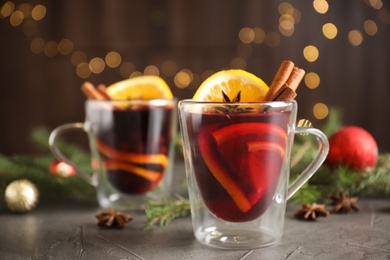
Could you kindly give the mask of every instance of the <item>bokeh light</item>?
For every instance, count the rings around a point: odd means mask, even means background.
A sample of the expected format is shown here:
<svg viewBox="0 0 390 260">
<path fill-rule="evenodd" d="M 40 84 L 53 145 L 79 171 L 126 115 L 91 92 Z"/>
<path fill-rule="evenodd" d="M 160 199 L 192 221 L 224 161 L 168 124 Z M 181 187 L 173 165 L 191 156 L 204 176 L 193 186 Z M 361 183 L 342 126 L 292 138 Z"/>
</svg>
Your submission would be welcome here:
<svg viewBox="0 0 390 260">
<path fill-rule="evenodd" d="M 63 39 L 59 42 L 58 47 L 58 49 L 59 53 L 63 55 L 67 55 L 71 53 L 73 49 L 73 42 L 71 40 L 67 39 Z"/>
<path fill-rule="evenodd" d="M 46 15 L 46 7 L 42 5 L 38 4 L 40 5 L 37 5 L 32 9 L 31 16 L 34 20 L 38 21 L 43 19 Z"/>
<path fill-rule="evenodd" d="M 50 41 L 46 43 L 43 50 L 44 54 L 48 57 L 55 57 L 58 53 L 58 43 L 54 41 Z"/>
<path fill-rule="evenodd" d="M 238 36 L 240 40 L 244 43 L 249 43 L 253 42 L 255 37 L 255 33 L 252 28 L 247 27 L 243 27 L 239 32 Z"/>
<path fill-rule="evenodd" d="M 304 47 L 303 54 L 305 59 L 310 62 L 313 62 L 317 60 L 319 56 L 319 52 L 317 48 L 315 46 L 311 45 Z"/>
<path fill-rule="evenodd" d="M 122 59 L 120 54 L 118 52 L 112 51 L 108 53 L 107 54 L 105 57 L 105 61 L 108 67 L 113 68 L 114 68 L 118 67 L 121 63 Z"/>
<path fill-rule="evenodd" d="M 363 41 L 363 34 L 358 30 L 351 30 L 348 34 L 348 39 L 351 45 L 355 46 L 359 46 Z"/>
<path fill-rule="evenodd" d="M 328 116 L 329 110 L 327 105 L 323 103 L 318 103 L 314 105 L 313 109 L 313 113 L 315 117 L 315 118 L 320 120 L 324 119 Z"/>
<path fill-rule="evenodd" d="M 322 30 L 323 33 L 325 37 L 329 39 L 333 39 L 337 36 L 338 32 L 338 30 L 336 26 L 332 23 L 327 23 L 323 25 Z"/>
<path fill-rule="evenodd" d="M 89 65 L 90 71 L 96 74 L 97 74 L 101 73 L 104 69 L 105 68 L 105 64 L 104 60 L 98 57 L 97 57 L 90 59 Z"/>
<path fill-rule="evenodd" d="M 82 62 L 78 64 L 76 68 L 76 73 L 80 78 L 84 79 L 89 77 L 91 73 L 91 71 L 88 63 L 86 62 Z"/>
<path fill-rule="evenodd" d="M 71 56 L 71 61 L 74 66 L 78 66 L 80 63 L 88 61 L 87 60 L 87 56 L 85 52 L 81 51 L 77 50 L 79 51 L 75 51 Z"/>
<path fill-rule="evenodd" d="M 377 33 L 378 29 L 377 24 L 372 20 L 366 20 L 364 23 L 364 29 L 367 34 L 371 36 L 373 36 Z"/>
<path fill-rule="evenodd" d="M 18 10 L 14 12 L 13 12 L 10 17 L 10 24 L 15 27 L 19 26 L 23 21 L 24 20 L 24 16 L 23 12 L 22 12 Z"/>
<path fill-rule="evenodd" d="M 320 78 L 318 74 L 314 72 L 309 72 L 305 74 L 304 81 L 306 85 L 309 89 L 314 89 L 318 87 L 320 83 Z"/>
<path fill-rule="evenodd" d="M 154 75 L 159 76 L 160 74 L 160 72 L 157 66 L 153 65 L 148 65 L 146 68 L 145 66 L 144 73 L 142 74 L 147 75 Z"/>
<path fill-rule="evenodd" d="M 193 73 L 191 70 L 187 69 L 183 69 L 177 73 L 174 78 L 174 84 L 179 88 L 185 88 L 189 86 L 193 79 Z"/>
<path fill-rule="evenodd" d="M 45 45 L 45 41 L 41 38 L 37 37 L 31 41 L 30 48 L 33 53 L 38 54 L 42 53 Z"/>
<path fill-rule="evenodd" d="M 167 76 L 171 76 L 171 77 L 175 75 L 176 74 L 178 70 L 178 66 L 176 62 L 171 60 L 167 60 L 163 62 L 161 68 L 162 73 Z"/>
<path fill-rule="evenodd" d="M 253 42 L 257 44 L 260 44 L 264 42 L 265 38 L 265 32 L 262 28 L 258 27 L 254 27 L 256 28 L 253 28 L 254 36 Z"/>
<path fill-rule="evenodd" d="M 0 13 L 1 16 L 3 17 L 7 17 L 11 15 L 14 11 L 15 7 L 13 2 L 10 1 L 6 1 L 8 2 L 5 2 L 1 8 Z"/>
<path fill-rule="evenodd" d="M 313 2 L 313 6 L 316 11 L 321 14 L 325 14 L 328 10 L 329 9 L 329 5 L 327 1 L 323 0 L 314 0 Z"/>
</svg>

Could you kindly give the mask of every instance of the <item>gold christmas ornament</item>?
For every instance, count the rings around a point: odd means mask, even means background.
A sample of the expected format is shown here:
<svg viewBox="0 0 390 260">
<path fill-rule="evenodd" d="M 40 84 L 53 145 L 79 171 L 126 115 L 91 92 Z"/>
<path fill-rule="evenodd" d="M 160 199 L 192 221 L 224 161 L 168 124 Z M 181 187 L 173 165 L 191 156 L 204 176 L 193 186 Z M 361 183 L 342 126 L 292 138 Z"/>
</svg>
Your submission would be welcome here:
<svg viewBox="0 0 390 260">
<path fill-rule="evenodd" d="M 38 190 L 34 184 L 26 179 L 18 180 L 12 182 L 6 187 L 5 192 L 5 201 L 9 209 L 13 212 L 19 212 L 21 213 L 31 211 L 36 205 L 38 201 L 39 194 Z"/>
</svg>

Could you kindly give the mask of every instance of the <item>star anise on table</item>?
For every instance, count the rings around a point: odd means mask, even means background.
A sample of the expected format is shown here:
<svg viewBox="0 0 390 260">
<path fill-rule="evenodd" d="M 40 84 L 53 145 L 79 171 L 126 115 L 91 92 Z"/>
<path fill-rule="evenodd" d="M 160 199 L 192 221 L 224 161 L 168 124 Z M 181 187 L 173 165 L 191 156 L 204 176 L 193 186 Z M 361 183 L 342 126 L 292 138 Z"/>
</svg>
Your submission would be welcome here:
<svg viewBox="0 0 390 260">
<path fill-rule="evenodd" d="M 349 194 L 345 194 L 345 193 L 341 191 L 338 196 L 336 195 L 331 195 L 330 197 L 332 201 L 331 205 L 333 205 L 333 209 L 330 211 L 333 213 L 349 213 L 351 210 L 358 211 L 361 209 L 356 205 L 356 203 L 358 199 L 357 197 L 350 197 Z"/>
<path fill-rule="evenodd" d="M 132 221 L 133 217 L 131 216 L 112 209 L 107 209 L 107 211 L 100 213 L 95 216 L 98 220 L 98 221 L 97 225 L 101 227 L 114 228 L 118 228 L 123 229 L 127 222 Z"/>
<path fill-rule="evenodd" d="M 330 214 L 328 210 L 325 208 L 325 204 L 321 204 L 313 203 L 311 204 L 303 204 L 301 209 L 294 214 L 295 217 L 305 220 L 316 220 L 318 216 L 319 218 L 320 216 L 324 217 L 328 216 Z"/>
</svg>

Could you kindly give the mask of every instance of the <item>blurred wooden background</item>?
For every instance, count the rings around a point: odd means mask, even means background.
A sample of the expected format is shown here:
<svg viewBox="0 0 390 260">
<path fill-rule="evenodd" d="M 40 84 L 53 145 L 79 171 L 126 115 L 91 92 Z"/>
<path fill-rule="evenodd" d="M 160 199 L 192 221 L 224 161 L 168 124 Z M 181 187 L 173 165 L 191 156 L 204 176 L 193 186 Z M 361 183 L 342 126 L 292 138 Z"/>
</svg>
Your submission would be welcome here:
<svg viewBox="0 0 390 260">
<path fill-rule="evenodd" d="M 259 76 L 270 85 L 281 61 L 290 59 L 312 76 L 298 88 L 299 118 L 310 119 L 317 128 L 324 124 L 327 108 L 338 107 L 343 110 L 344 125 L 358 125 L 372 133 L 382 151 L 390 151 L 390 54 L 390 1 L 370 1 L 366 0 L 346 1 L 328 0 L 302 1 L 212 0 L 189 1 L 171 0 L 163 1 L 141 0 L 71 0 L 41 1 L 25 0 L 21 1 L 1 1 L 0 30 L 0 153 L 7 154 L 36 153 L 29 136 L 31 130 L 41 125 L 50 129 L 67 122 L 84 121 L 84 97 L 80 90 L 80 85 L 87 80 L 95 84 L 102 83 L 109 84 L 140 73 L 157 73 L 166 80 L 179 99 L 190 98 L 205 76 L 214 71 L 230 68 L 243 68 Z M 110 67 L 105 62 L 106 55 L 111 52 L 120 56 L 120 63 Z M 325 109 L 319 111 L 317 116 L 312 112 L 317 103 Z M 304 55 L 306 46 L 313 46 L 312 51 Z M 337 34 L 331 40 L 332 29 L 337 28 Z M 88 65 L 92 66 L 92 72 L 88 70 Z"/>
</svg>

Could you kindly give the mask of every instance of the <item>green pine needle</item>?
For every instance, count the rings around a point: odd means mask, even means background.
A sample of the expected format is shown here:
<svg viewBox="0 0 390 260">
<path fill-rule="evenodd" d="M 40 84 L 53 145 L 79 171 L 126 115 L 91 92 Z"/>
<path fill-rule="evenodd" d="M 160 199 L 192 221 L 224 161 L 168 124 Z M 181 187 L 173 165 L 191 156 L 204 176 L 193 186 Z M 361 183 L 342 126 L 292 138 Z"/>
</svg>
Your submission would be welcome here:
<svg viewBox="0 0 390 260">
<path fill-rule="evenodd" d="M 164 226 L 168 224 L 177 218 L 181 217 L 190 216 L 190 205 L 189 200 L 179 195 L 177 195 L 172 198 L 162 201 L 149 201 L 145 208 L 145 211 L 147 219 L 147 223 L 144 229 L 150 229 L 155 225 Z"/>
</svg>

